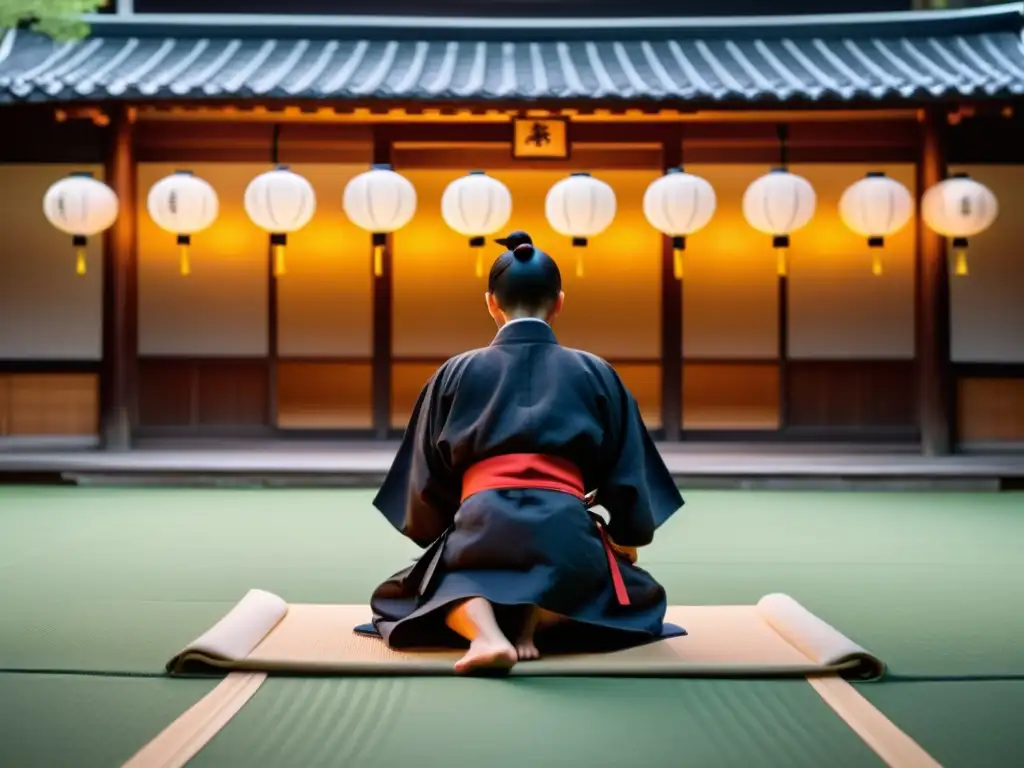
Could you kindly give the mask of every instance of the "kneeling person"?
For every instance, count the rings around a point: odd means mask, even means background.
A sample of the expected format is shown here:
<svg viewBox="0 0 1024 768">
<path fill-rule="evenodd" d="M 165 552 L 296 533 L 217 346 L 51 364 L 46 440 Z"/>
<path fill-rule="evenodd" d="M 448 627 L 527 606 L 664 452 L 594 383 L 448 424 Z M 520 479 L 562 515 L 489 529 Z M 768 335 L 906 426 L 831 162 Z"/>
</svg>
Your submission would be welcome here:
<svg viewBox="0 0 1024 768">
<path fill-rule="evenodd" d="M 394 649 L 470 646 L 455 671 L 508 667 L 546 651 L 582 652 L 629 647 L 673 634 L 663 623 L 667 605 L 664 589 L 645 571 L 635 566 L 634 548 L 651 543 L 656 529 L 682 506 L 683 500 L 643 424 L 637 404 L 610 365 L 594 355 L 560 346 L 549 323 L 562 311 L 564 299 L 558 267 L 550 257 L 529 243 L 499 255 L 490 272 L 486 304 L 499 329 L 490 346 L 451 358 L 423 387 L 393 465 L 373 503 L 396 528 L 426 550 L 414 565 L 394 575 L 375 590 L 371 599 L 374 629 Z M 587 508 L 593 500 L 609 512 L 607 524 Z"/>
</svg>

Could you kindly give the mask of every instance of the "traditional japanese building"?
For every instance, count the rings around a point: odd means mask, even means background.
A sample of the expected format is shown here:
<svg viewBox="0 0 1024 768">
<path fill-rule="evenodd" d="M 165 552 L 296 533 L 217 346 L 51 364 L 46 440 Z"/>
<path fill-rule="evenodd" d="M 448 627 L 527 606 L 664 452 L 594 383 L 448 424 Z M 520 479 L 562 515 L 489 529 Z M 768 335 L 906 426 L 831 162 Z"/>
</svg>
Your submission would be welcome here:
<svg viewBox="0 0 1024 768">
<path fill-rule="evenodd" d="M 325 3 L 293 2 L 287 15 L 269 15 L 273 3 L 247 2 L 248 16 L 230 12 L 225 1 L 137 2 L 91 18 L 88 37 L 64 43 L 21 28 L 0 41 L 0 190 L 0 435 L 7 440 L 99 441 L 116 449 L 151 435 L 388 437 L 401 429 L 421 385 L 443 359 L 492 338 L 473 249 L 441 216 L 446 185 L 478 168 L 502 182 L 512 195 L 512 214 L 504 229 L 525 229 L 563 264 L 568 305 L 556 329 L 563 343 L 596 352 L 617 366 L 659 439 L 893 441 L 935 452 L 1024 441 L 1024 189 L 1022 10 L 1019 4 L 968 10 L 847 13 L 868 3 L 832 3 L 836 14 L 672 18 L 645 6 L 590 2 L 584 11 L 544 2 L 491 4 L 488 18 L 468 3 L 450 0 L 415 18 L 418 3 L 384 2 L 380 16 L 307 16 Z M 970 242 L 968 274 L 956 274 L 947 241 L 919 216 L 922 195 L 943 179 L 966 172 L 998 199 L 999 216 Z M 51 185 L 73 172 L 90 172 L 115 191 L 120 211 L 105 236 L 89 238 L 80 275 L 69 237 L 47 222 L 41 201 Z M 416 214 L 378 250 L 342 209 L 343 192 L 353 177 L 386 162 L 416 188 Z M 307 225 L 289 235 L 283 265 L 242 204 L 250 181 L 283 163 L 313 187 L 317 209 Z M 781 164 L 808 181 L 817 197 L 811 221 L 791 234 L 784 270 L 770 236 L 752 227 L 742 201 L 751 182 Z M 672 241 L 644 218 L 644 191 L 669 168 L 680 166 L 710 183 L 717 205 L 707 226 L 688 237 L 680 264 Z M 177 170 L 188 170 L 215 189 L 220 211 L 212 225 L 191 237 L 189 275 L 181 274 L 177 238 L 157 226 L 146 207 L 152 185 Z M 870 173 L 883 173 L 912 193 L 914 216 L 878 250 L 844 223 L 838 204 L 845 190 Z M 544 200 L 554 183 L 585 171 L 615 191 L 615 219 L 581 249 L 553 228 Z M 715 12 L 736 14 L 739 3 L 722 2 Z M 488 236 L 485 263 L 501 252 Z M 799 12 L 820 4 L 788 3 Z"/>
</svg>

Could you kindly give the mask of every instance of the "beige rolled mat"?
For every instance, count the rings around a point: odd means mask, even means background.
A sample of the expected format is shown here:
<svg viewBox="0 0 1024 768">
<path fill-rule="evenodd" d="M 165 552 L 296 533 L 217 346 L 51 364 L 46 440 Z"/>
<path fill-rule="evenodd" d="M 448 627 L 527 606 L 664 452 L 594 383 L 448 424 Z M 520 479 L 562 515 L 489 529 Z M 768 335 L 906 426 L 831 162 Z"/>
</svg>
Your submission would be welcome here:
<svg viewBox="0 0 1024 768">
<path fill-rule="evenodd" d="M 862 680 L 878 679 L 884 672 L 883 662 L 784 594 L 771 594 L 750 606 L 670 606 L 665 620 L 684 627 L 689 634 L 618 652 L 596 654 L 554 655 L 514 666 L 510 674 L 536 676 L 718 677 L 798 677 L 831 674 Z M 400 676 L 453 674 L 453 664 L 461 654 L 452 650 L 392 651 L 378 638 L 356 635 L 352 629 L 371 620 L 368 606 L 289 604 L 272 593 L 252 589 L 223 619 L 169 660 L 166 667 L 171 674 L 202 671 L 239 670 L 290 674 Z"/>
</svg>

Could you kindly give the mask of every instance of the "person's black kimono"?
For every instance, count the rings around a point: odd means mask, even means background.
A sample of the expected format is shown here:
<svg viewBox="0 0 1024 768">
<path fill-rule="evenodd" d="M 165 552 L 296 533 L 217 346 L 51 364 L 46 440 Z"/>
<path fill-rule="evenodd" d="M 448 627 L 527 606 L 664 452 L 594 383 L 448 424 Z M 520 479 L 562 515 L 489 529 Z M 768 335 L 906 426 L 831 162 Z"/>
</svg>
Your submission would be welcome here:
<svg viewBox="0 0 1024 768">
<path fill-rule="evenodd" d="M 427 550 L 417 563 L 386 580 L 372 594 L 373 628 L 393 648 L 465 646 L 445 624 L 446 611 L 461 599 L 480 595 L 492 603 L 504 631 L 514 643 L 525 606 L 536 605 L 574 620 L 537 637 L 538 648 L 549 651 L 626 647 L 682 631 L 664 623 L 666 592 L 647 572 L 617 555 L 630 605 L 621 605 L 614 592 L 608 558 L 597 526 L 580 498 L 557 491 L 528 488 L 480 491 L 460 503 L 463 471 L 478 461 L 503 454 L 540 453 L 572 461 L 582 473 L 586 489 L 597 490 L 596 503 L 608 511 L 607 532 L 617 545 L 631 547 L 650 544 L 657 528 L 684 504 L 682 498 L 643 424 L 637 404 L 611 367 L 594 355 L 560 346 L 547 323 L 530 319 L 505 324 L 490 346 L 454 357 L 442 365 L 421 391 L 395 461 L 373 503 L 397 529 Z"/>
</svg>

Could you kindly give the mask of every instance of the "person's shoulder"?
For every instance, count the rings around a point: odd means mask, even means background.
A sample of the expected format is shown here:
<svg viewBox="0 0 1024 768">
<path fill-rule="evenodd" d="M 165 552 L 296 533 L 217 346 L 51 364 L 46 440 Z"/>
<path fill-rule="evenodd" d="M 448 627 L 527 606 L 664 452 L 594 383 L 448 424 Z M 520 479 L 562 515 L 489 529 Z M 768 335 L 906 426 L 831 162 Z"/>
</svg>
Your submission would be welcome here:
<svg viewBox="0 0 1024 768">
<path fill-rule="evenodd" d="M 596 372 L 607 373 L 614 373 L 614 368 L 603 358 L 595 354 L 585 350 L 577 349 L 564 346 L 560 348 L 576 359 L 583 365 Z"/>
<path fill-rule="evenodd" d="M 481 348 L 469 350 L 452 356 L 441 365 L 434 374 L 432 378 L 443 383 L 447 383 L 460 376 L 473 359 L 486 351 L 489 347 L 481 347 Z"/>
</svg>

